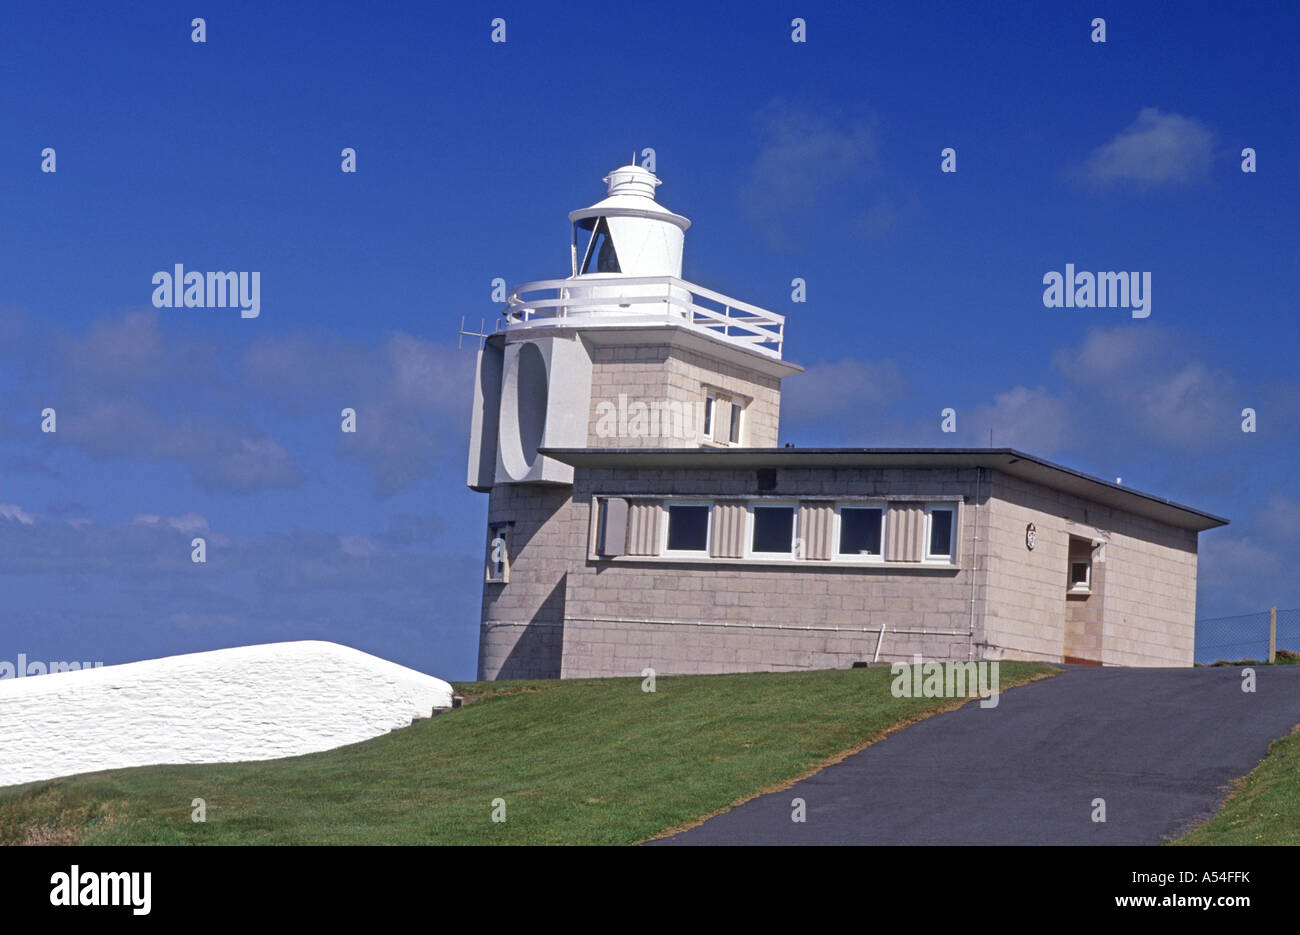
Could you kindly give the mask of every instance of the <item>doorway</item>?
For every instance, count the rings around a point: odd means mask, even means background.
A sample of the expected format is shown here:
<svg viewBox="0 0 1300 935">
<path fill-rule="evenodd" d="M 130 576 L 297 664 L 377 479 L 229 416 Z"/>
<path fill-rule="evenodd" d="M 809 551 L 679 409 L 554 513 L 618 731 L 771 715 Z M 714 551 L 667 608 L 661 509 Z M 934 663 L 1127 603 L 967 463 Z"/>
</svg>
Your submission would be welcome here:
<svg viewBox="0 0 1300 935">
<path fill-rule="evenodd" d="M 1097 665 L 1102 665 L 1102 630 L 1105 563 L 1098 560 L 1099 544 L 1095 548 L 1091 539 L 1070 535 L 1067 553 L 1067 565 L 1064 576 L 1065 624 L 1063 661 L 1067 663 Z"/>
</svg>

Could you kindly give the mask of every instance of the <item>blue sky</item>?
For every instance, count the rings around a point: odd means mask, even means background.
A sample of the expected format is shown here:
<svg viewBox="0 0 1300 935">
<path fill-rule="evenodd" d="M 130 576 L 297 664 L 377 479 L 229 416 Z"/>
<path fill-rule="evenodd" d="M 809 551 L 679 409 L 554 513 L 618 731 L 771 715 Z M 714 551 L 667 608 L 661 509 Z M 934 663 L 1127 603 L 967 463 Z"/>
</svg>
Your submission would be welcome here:
<svg viewBox="0 0 1300 935">
<path fill-rule="evenodd" d="M 460 319 L 493 321 L 492 278 L 515 283 L 567 274 L 567 212 L 600 199 L 602 175 L 653 146 L 662 202 L 690 218 L 685 278 L 788 315 L 786 356 L 809 369 L 787 383 L 781 436 L 802 445 L 986 444 L 1010 445 L 1232 518 L 1232 526 L 1202 535 L 1199 605 L 1203 617 L 1300 605 L 1300 579 L 1289 566 L 1300 545 L 1297 204 L 1300 133 L 1295 4 L 908 4 L 885 10 L 850 4 L 463 5 L 205 4 L 184 11 L 171 4 L 14 6 L 0 35 L 0 656 L 113 662 L 276 639 L 329 638 L 450 679 L 474 676 L 485 498 L 463 487 L 472 351 L 455 346 Z M 1151 272 L 1151 317 L 1133 320 L 1125 309 L 1044 308 L 1042 276 L 1072 263 L 1079 269 Z M 152 308 L 152 275 L 180 263 L 190 270 L 259 270 L 262 311 Z M 192 536 L 209 539 L 207 565 L 188 561 Z M 358 409 L 357 435 L 338 431 L 342 407 Z M 958 434 L 940 433 L 942 408 L 958 410 Z M 206 18 L 207 43 L 190 42 L 192 16 Z M 356 148 L 358 172 L 340 172 L 341 148 Z M 957 173 L 940 173 L 942 148 L 956 148 Z M 44 407 L 57 409 L 58 432 L 39 431 Z M 1242 408 L 1257 410 L 1258 432 L 1240 431 Z M 807 20 L 807 43 L 790 41 L 793 17 Z M 1107 43 L 1089 41 L 1095 16 L 1106 18 Z M 506 18 L 507 42 L 489 42 L 495 16 Z M 1258 172 L 1241 172 L 1242 148 L 1256 149 Z M 792 278 L 806 279 L 808 302 L 791 302 Z M 55 148 L 57 172 L 40 172 L 43 148 Z"/>
</svg>

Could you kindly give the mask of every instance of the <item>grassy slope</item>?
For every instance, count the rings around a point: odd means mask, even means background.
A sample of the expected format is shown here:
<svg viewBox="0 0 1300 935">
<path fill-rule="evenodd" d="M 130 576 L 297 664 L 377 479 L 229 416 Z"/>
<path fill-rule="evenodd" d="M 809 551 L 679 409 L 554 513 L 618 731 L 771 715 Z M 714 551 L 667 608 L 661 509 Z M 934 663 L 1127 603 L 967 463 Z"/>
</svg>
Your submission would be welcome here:
<svg viewBox="0 0 1300 935">
<path fill-rule="evenodd" d="M 379 738 L 324 753 L 257 763 L 134 768 L 0 789 L 0 843 L 457 844 L 632 843 L 714 813 L 765 789 L 786 783 L 921 716 L 954 706 L 954 700 L 893 698 L 889 668 L 770 674 L 660 677 L 655 694 L 641 692 L 639 678 L 457 685 L 461 694 L 492 693 L 492 697 Z M 1002 663 L 1002 688 L 1056 670 L 1029 663 Z M 206 799 L 207 823 L 191 822 L 191 799 Z M 505 798 L 508 821 L 491 821 L 492 799 Z"/>
<path fill-rule="evenodd" d="M 1300 727 L 1287 737 L 1279 739 L 1271 745 L 1269 754 L 1256 769 L 1243 779 L 1227 800 L 1218 815 L 1207 823 L 1172 842 L 1181 845 L 1300 845 Z"/>
</svg>

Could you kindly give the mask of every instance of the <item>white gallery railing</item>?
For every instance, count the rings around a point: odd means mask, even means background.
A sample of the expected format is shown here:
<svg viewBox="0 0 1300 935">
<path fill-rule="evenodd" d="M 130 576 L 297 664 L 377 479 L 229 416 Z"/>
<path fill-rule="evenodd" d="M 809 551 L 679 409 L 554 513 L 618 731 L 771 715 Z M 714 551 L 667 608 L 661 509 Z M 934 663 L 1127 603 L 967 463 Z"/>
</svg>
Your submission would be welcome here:
<svg viewBox="0 0 1300 935">
<path fill-rule="evenodd" d="M 636 320 L 661 318 L 703 328 L 773 357 L 780 358 L 785 320 L 783 316 L 674 277 L 610 276 L 538 281 L 511 287 L 504 313 L 506 327 L 548 319 L 565 319 L 591 315 L 605 318 L 622 311 Z"/>
</svg>

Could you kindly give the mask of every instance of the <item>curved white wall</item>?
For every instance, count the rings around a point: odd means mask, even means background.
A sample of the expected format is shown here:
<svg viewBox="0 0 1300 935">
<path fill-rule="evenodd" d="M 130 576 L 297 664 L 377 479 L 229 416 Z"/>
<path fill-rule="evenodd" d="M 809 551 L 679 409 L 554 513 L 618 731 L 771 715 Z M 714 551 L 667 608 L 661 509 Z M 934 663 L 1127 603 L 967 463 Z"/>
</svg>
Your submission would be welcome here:
<svg viewBox="0 0 1300 935">
<path fill-rule="evenodd" d="M 666 276 L 681 277 L 684 234 L 681 228 L 671 223 L 652 218 L 611 216 L 606 219 L 619 263 L 621 274 L 629 276 Z"/>
<path fill-rule="evenodd" d="M 9 785 L 90 771 L 143 765 L 261 760 L 321 751 L 371 738 L 430 715 L 435 707 L 451 707 L 453 690 L 447 682 L 338 644 L 318 640 L 242 647 L 70 672 L 0 680 L 0 785 Z"/>
</svg>

